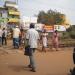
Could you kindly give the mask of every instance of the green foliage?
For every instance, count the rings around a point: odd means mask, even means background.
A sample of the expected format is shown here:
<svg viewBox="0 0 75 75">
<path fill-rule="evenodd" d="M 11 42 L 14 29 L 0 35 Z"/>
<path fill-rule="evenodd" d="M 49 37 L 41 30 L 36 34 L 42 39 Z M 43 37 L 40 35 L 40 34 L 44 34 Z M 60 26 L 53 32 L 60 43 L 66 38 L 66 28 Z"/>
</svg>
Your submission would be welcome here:
<svg viewBox="0 0 75 75">
<path fill-rule="evenodd" d="M 67 32 L 63 32 L 62 35 L 62 39 L 68 39 L 69 37 L 69 33 Z"/>
<path fill-rule="evenodd" d="M 65 15 L 60 13 L 60 12 L 55 11 L 51 10 L 46 11 L 48 12 L 41 11 L 39 12 L 38 17 L 38 23 L 42 23 L 48 25 L 50 25 L 59 24 L 59 25 L 64 23 L 65 21 Z"/>
<path fill-rule="evenodd" d="M 70 37 L 73 39 L 75 39 L 75 31 L 71 31 L 70 33 Z"/>
<path fill-rule="evenodd" d="M 72 39 L 75 39 L 75 26 L 74 25 L 72 26 L 71 27 L 67 29 L 67 31 Z"/>
</svg>

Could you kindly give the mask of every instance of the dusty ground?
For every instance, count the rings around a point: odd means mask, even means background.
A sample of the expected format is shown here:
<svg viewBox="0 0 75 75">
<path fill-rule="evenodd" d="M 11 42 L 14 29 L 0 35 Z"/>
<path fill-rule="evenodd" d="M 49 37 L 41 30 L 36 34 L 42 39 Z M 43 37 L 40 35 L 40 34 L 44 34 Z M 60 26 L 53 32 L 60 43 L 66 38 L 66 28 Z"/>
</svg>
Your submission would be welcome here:
<svg viewBox="0 0 75 75">
<path fill-rule="evenodd" d="M 12 48 L 12 44 L 8 43 L 8 45 L 6 46 L 0 47 L 0 75 L 68 75 L 69 73 L 70 68 L 73 68 L 73 64 L 72 55 L 73 48 L 61 48 L 60 51 L 50 51 L 45 53 L 43 52 L 36 51 L 35 53 L 35 57 L 37 68 L 37 72 L 33 73 L 33 71 L 32 73 L 28 67 L 27 69 L 28 61 L 29 63 L 28 57 L 23 55 L 23 50 L 19 50 L 15 49 Z"/>
</svg>

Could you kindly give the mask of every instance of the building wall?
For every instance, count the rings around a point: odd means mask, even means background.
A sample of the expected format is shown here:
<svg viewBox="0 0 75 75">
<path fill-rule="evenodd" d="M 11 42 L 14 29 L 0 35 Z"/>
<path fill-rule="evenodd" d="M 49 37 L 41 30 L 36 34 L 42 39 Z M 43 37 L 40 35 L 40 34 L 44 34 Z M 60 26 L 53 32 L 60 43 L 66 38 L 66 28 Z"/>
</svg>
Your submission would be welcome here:
<svg viewBox="0 0 75 75">
<path fill-rule="evenodd" d="M 0 24 L 2 28 L 5 27 L 6 27 L 7 21 L 7 10 L 5 9 L 6 8 L 0 7 Z"/>
<path fill-rule="evenodd" d="M 19 13 L 18 8 L 15 8 L 19 6 L 14 2 L 15 3 L 6 1 L 4 5 L 4 7 L 0 7 L 0 24 L 1 26 L 6 25 L 10 28 L 14 27 L 15 25 L 19 25 L 20 21 L 20 11 Z"/>
</svg>

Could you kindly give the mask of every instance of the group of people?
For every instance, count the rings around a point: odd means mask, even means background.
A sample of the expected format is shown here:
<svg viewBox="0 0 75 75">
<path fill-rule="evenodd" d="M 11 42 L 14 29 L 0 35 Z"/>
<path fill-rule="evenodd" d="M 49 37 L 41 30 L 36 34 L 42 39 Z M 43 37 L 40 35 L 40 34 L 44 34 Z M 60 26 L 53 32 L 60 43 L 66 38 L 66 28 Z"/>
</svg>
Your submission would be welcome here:
<svg viewBox="0 0 75 75">
<path fill-rule="evenodd" d="M 22 47 L 22 43 L 26 45 L 25 41 L 27 41 L 27 43 L 30 47 L 30 51 L 31 55 L 29 55 L 29 59 L 30 61 L 28 65 L 29 69 L 30 67 L 32 72 L 36 72 L 36 64 L 34 58 L 34 54 L 36 50 L 36 49 L 39 45 L 40 42 L 42 42 L 42 50 L 40 50 L 46 52 L 46 49 L 48 45 L 48 34 L 44 28 L 41 35 L 39 35 L 39 32 L 35 29 L 35 25 L 32 23 L 31 22 L 30 27 L 27 31 L 26 34 L 23 29 L 19 29 L 19 28 L 17 25 L 13 30 L 13 35 L 12 33 L 13 37 L 13 47 L 18 49 L 21 45 Z M 57 30 L 55 30 L 52 34 L 52 39 L 51 37 L 52 41 L 51 39 L 52 43 L 52 48 L 53 48 L 57 49 L 55 50 L 58 51 L 59 43 L 59 35 Z M 1 26 L 0 29 L 0 46 L 4 45 L 3 44 L 7 45 L 7 32 L 6 28 L 1 29 Z M 74 47 L 73 57 L 74 65 L 75 63 L 75 49 Z M 72 70 L 70 71 L 72 75 L 74 75 L 75 73 L 75 66 L 72 72 Z"/>
<path fill-rule="evenodd" d="M 3 30 L 0 26 L 0 46 L 5 45 L 7 45 L 7 32 L 6 28 L 3 28 Z"/>
<path fill-rule="evenodd" d="M 38 31 L 35 29 L 35 25 L 32 23 L 31 22 L 30 27 L 27 31 L 26 34 L 23 29 L 19 29 L 19 28 L 17 25 L 14 29 L 13 27 L 13 35 L 12 33 L 13 37 L 13 47 L 19 49 L 20 45 L 21 47 L 23 42 L 25 45 L 25 41 L 28 41 L 28 45 L 30 46 L 30 51 L 31 55 L 29 56 L 30 62 L 28 66 L 30 69 L 31 67 L 31 71 L 36 72 L 36 65 L 34 59 L 34 54 L 33 54 L 38 46 L 41 40 L 42 42 L 42 51 L 45 51 L 46 53 L 46 48 L 48 45 L 48 34 L 44 28 L 43 31 L 41 35 L 42 36 L 40 36 Z M 7 39 L 6 41 L 7 37 L 7 31 L 4 27 L 2 31 L 0 27 L 0 46 L 4 44 L 3 43 L 5 40 L 5 45 L 7 45 Z M 58 50 L 58 46 L 59 42 L 58 44 L 58 38 L 59 36 L 57 30 L 53 32 L 52 39 L 52 44 L 56 49 L 57 50 Z"/>
<path fill-rule="evenodd" d="M 13 27 L 13 35 L 12 33 L 13 39 L 13 47 L 18 49 L 19 47 L 23 47 L 22 46 L 25 42 L 26 36 L 25 38 L 26 34 L 25 36 L 25 31 L 23 29 L 19 29 L 19 27 L 17 25 L 14 29 Z M 46 52 L 46 49 L 48 45 L 48 34 L 44 28 L 42 32 L 42 34 L 38 37 L 40 38 L 39 41 L 40 39 L 39 43 L 42 42 L 42 50 L 40 50 Z M 57 52 L 58 49 L 59 43 L 59 36 L 57 30 L 55 30 L 52 35 L 51 42 L 52 40 L 52 48 L 55 48 Z M 8 29 L 4 28 L 2 30 L 0 26 L 0 46 L 4 45 L 3 44 L 7 45 L 7 36 L 8 32 L 7 34 L 7 30 Z M 35 29 L 35 28 L 34 27 L 34 29 Z M 22 45 L 22 43 L 23 43 L 23 44 Z"/>
<path fill-rule="evenodd" d="M 57 30 L 55 30 L 52 35 L 51 37 L 52 47 L 51 45 L 52 51 L 54 47 L 56 50 L 57 51 L 58 51 L 59 43 L 59 35 Z M 47 30 L 43 30 L 43 33 L 41 35 L 42 39 L 41 37 L 42 43 L 42 51 L 46 52 L 46 49 L 48 45 L 49 40 L 48 42 L 48 37 L 49 37 L 47 32 L 45 31 Z"/>
</svg>

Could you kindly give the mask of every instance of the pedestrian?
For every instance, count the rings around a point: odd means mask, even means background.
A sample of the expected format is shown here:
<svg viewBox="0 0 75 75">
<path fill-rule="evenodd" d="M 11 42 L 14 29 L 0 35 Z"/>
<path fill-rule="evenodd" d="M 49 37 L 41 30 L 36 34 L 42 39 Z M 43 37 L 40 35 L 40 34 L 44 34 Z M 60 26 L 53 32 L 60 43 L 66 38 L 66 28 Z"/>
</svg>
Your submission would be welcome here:
<svg viewBox="0 0 75 75">
<path fill-rule="evenodd" d="M 2 46 L 2 33 L 3 33 L 0 25 L 0 46 Z"/>
<path fill-rule="evenodd" d="M 46 50 L 48 42 L 48 36 L 47 38 L 48 34 L 44 28 L 42 35 L 41 34 L 42 40 L 42 51 L 46 52 Z"/>
<path fill-rule="evenodd" d="M 22 49 L 24 44 L 24 41 L 25 33 L 23 29 L 20 29 L 19 41 L 20 48 Z"/>
<path fill-rule="evenodd" d="M 52 45 L 56 50 L 57 51 L 58 51 L 59 43 L 59 35 L 57 30 L 56 29 L 53 33 L 52 38 Z"/>
<path fill-rule="evenodd" d="M 38 31 L 35 30 L 35 27 L 33 23 L 30 24 L 30 29 L 27 30 L 26 36 L 26 40 L 28 40 L 28 43 L 30 47 L 30 51 L 31 55 L 29 57 L 30 61 L 30 65 L 29 63 L 28 67 L 31 67 L 31 71 L 34 72 L 36 72 L 36 67 L 34 59 L 34 54 L 35 50 L 37 47 L 38 42 L 39 38 L 39 34 Z"/>
<path fill-rule="evenodd" d="M 3 44 L 7 45 L 7 32 L 6 28 L 3 28 L 2 39 L 2 45 L 5 45 Z"/>
<path fill-rule="evenodd" d="M 13 44 L 14 48 L 18 49 L 19 47 L 19 40 L 20 30 L 18 26 L 16 26 L 13 30 Z"/>
</svg>

